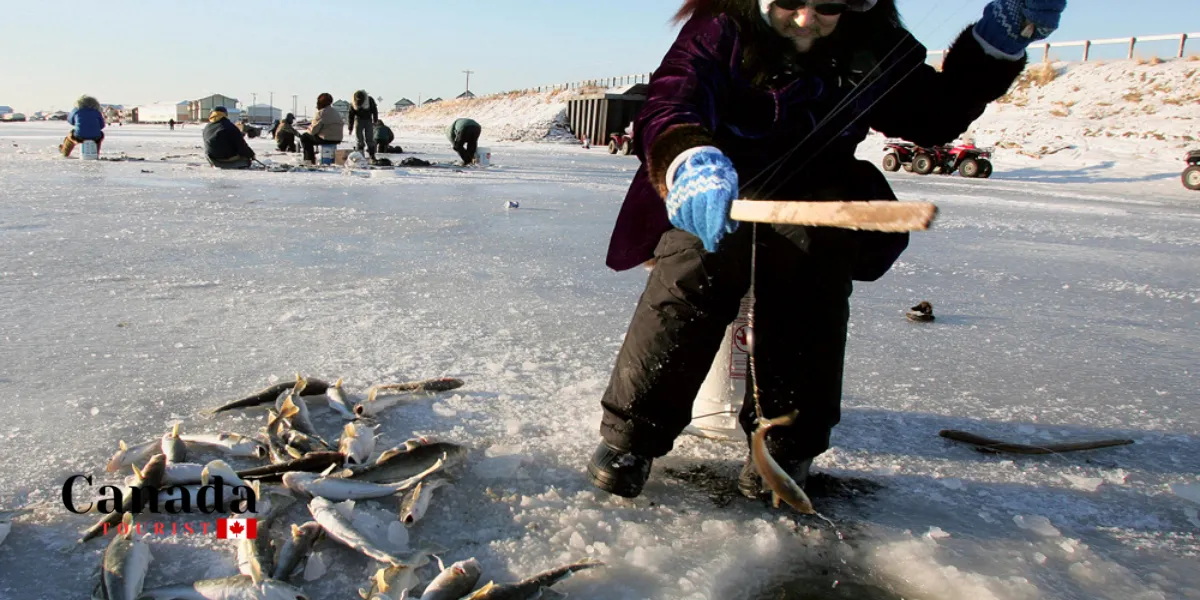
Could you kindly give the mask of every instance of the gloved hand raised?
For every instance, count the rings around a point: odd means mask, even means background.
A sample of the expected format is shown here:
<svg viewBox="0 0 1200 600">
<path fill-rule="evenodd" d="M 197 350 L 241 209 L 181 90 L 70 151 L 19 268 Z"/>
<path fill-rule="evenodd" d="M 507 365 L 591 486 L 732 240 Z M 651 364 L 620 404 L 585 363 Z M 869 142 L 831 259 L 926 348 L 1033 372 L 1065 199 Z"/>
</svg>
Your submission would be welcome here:
<svg viewBox="0 0 1200 600">
<path fill-rule="evenodd" d="M 732 203 L 737 197 L 739 190 L 738 175 L 731 161 L 718 148 L 706 146 L 691 151 L 674 173 L 673 179 L 668 179 L 669 192 L 666 203 L 669 220 L 675 227 L 687 231 L 700 238 L 708 252 L 715 252 L 720 241 L 725 234 L 733 233 L 739 224 L 729 218 Z"/>
<path fill-rule="evenodd" d="M 974 33 L 980 42 L 1005 55 L 1018 60 L 1031 42 L 1044 39 L 1058 28 L 1061 15 L 1067 4 L 1067 0 L 994 0 L 985 7 L 984 15 L 974 28 Z M 1032 24 L 1032 36 L 1027 38 L 1022 33 Z"/>
</svg>

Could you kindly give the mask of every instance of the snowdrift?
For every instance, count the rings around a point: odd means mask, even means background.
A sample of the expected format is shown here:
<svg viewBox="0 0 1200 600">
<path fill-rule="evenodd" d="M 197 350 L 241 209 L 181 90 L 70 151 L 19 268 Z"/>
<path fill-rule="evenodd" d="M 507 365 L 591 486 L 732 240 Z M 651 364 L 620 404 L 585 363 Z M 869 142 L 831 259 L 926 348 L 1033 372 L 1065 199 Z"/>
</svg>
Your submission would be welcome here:
<svg viewBox="0 0 1200 600">
<path fill-rule="evenodd" d="M 503 141 L 575 141 L 568 129 L 566 116 L 567 102 L 580 94 L 579 90 L 557 90 L 545 92 L 514 92 L 473 99 L 444 101 L 415 108 L 400 114 L 384 117 L 385 122 L 397 129 L 397 135 L 402 138 L 405 133 L 444 133 L 448 125 L 459 117 L 469 117 L 481 123 L 484 140 Z M 582 90 L 584 92 L 601 90 Z"/>
<path fill-rule="evenodd" d="M 1183 155 L 1178 150 L 1196 145 L 1200 137 L 1200 56 L 1188 59 L 1036 64 L 1029 67 L 1008 95 L 992 105 L 971 130 L 978 143 L 1016 151 L 1031 157 L 1040 157 L 1064 151 L 1084 152 L 1102 144 L 1106 151 L 1136 155 L 1164 153 L 1176 159 Z"/>
<path fill-rule="evenodd" d="M 967 135 L 981 145 L 996 146 L 1006 155 L 1037 159 L 1064 151 L 1078 159 L 1144 158 L 1150 156 L 1178 160 L 1181 149 L 1200 145 L 1200 57 L 1187 59 L 1031 64 L 1009 94 L 991 106 Z M 453 119 L 467 115 L 483 124 L 485 141 L 575 141 L 566 126 L 567 101 L 581 94 L 601 91 L 597 89 L 507 93 L 469 100 L 443 101 L 384 118 L 403 137 L 404 133 L 442 133 Z"/>
</svg>

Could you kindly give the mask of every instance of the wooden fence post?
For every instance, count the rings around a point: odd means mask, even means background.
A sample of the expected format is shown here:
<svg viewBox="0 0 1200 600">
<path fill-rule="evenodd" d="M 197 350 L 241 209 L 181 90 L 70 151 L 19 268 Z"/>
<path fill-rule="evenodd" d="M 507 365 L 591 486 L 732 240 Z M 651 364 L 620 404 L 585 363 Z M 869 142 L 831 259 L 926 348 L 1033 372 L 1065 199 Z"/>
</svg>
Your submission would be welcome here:
<svg viewBox="0 0 1200 600">
<path fill-rule="evenodd" d="M 1043 62 L 1049 62 L 1050 43 L 1045 43 L 1043 50 Z"/>
<path fill-rule="evenodd" d="M 1185 50 L 1186 44 L 1188 37 L 1188 33 L 1182 33 L 1179 46 L 1178 58 L 1185 58 Z"/>
<path fill-rule="evenodd" d="M 1085 40 L 1083 46 L 1084 50 L 1083 51 L 1083 56 L 1082 58 L 1083 62 L 1087 62 L 1089 58 L 1090 51 L 1091 45 L 1091 40 Z"/>
<path fill-rule="evenodd" d="M 1130 39 L 1128 55 L 1128 59 L 1131 60 L 1134 58 L 1134 52 L 1137 39 L 1136 37 L 1131 37 Z"/>
</svg>

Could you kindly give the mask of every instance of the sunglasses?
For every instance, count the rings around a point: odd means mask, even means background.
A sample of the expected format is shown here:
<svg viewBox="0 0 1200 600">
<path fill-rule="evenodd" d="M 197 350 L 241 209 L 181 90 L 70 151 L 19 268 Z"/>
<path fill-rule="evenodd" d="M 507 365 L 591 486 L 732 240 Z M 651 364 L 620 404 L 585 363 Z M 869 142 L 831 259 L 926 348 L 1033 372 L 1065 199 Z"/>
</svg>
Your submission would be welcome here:
<svg viewBox="0 0 1200 600">
<path fill-rule="evenodd" d="M 814 3 L 810 0 L 776 0 L 775 5 L 785 10 L 799 10 L 811 6 L 816 13 L 823 16 L 836 16 L 845 13 L 849 8 L 848 4 L 831 2 L 823 3 Z"/>
</svg>

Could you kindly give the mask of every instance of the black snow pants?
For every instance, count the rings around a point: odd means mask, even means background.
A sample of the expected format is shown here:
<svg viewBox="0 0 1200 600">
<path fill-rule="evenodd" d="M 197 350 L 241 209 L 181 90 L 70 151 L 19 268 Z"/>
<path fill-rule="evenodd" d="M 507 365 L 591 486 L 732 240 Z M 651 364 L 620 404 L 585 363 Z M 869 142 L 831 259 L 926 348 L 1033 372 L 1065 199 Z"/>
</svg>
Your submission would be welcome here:
<svg viewBox="0 0 1200 600">
<path fill-rule="evenodd" d="M 464 128 L 453 141 L 453 146 L 454 150 L 459 156 L 465 165 L 469 165 L 475 160 L 475 156 L 478 146 L 478 141 L 481 135 L 481 126 L 469 126 Z"/>
<path fill-rule="evenodd" d="M 691 419 L 693 402 L 719 349 L 727 325 L 735 319 L 750 283 L 752 224 L 743 222 L 737 231 L 723 239 L 717 253 L 706 253 L 698 237 L 677 228 L 663 234 L 655 251 L 656 262 L 636 308 L 603 399 L 602 437 L 613 447 L 649 457 L 665 456 Z M 758 231 L 755 319 L 755 357 L 764 417 L 771 418 L 799 410 L 794 426 L 772 430 L 767 445 L 777 460 L 792 462 L 816 456 L 828 449 L 831 430 L 839 422 L 843 369 L 852 282 L 848 232 L 833 229 L 759 224 Z M 755 427 L 755 411 L 750 382 L 740 421 L 748 436 Z"/>
</svg>

